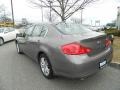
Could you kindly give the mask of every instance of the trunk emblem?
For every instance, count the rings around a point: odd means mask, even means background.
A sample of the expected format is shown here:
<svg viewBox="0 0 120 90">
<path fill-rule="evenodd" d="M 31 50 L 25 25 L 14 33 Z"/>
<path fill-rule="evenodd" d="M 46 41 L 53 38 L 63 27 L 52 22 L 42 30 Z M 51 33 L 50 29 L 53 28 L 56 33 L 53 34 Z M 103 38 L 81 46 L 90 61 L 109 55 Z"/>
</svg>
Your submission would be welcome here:
<svg viewBox="0 0 120 90">
<path fill-rule="evenodd" d="M 104 46 L 104 44 L 103 46 L 102 41 L 97 41 L 98 47 L 99 48 L 105 47 Z"/>
</svg>

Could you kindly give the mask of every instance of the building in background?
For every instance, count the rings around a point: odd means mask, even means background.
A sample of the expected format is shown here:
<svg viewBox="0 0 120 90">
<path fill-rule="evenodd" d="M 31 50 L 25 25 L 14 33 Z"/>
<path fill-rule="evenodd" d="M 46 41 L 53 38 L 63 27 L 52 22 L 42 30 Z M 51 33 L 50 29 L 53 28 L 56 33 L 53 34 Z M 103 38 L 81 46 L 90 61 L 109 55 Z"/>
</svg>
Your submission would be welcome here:
<svg viewBox="0 0 120 90">
<path fill-rule="evenodd" d="M 116 25 L 119 31 L 120 29 L 120 7 L 118 7 L 118 12 Z"/>
</svg>

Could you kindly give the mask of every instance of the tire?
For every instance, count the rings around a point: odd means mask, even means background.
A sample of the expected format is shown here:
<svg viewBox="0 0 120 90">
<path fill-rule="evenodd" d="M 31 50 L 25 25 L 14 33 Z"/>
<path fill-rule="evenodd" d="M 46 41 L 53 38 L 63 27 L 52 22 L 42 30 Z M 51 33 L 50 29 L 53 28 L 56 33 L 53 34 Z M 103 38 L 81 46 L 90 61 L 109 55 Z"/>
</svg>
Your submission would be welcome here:
<svg viewBox="0 0 120 90">
<path fill-rule="evenodd" d="M 4 44 L 4 42 L 3 38 L 0 38 L 0 46 Z"/>
<path fill-rule="evenodd" d="M 16 47 L 17 51 L 18 54 L 22 54 L 22 52 L 21 51 L 18 43 L 16 43 Z"/>
<path fill-rule="evenodd" d="M 39 57 L 39 63 L 41 71 L 45 78 L 49 79 L 53 79 L 54 78 L 53 73 L 52 67 L 47 56 L 45 54 L 41 54 Z"/>
</svg>

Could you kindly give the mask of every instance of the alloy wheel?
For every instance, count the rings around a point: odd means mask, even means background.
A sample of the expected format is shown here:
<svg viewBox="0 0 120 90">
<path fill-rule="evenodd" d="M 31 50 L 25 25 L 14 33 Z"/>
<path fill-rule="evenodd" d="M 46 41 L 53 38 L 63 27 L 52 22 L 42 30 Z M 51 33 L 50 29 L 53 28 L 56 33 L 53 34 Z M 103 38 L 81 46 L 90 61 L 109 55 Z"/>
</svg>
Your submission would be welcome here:
<svg viewBox="0 0 120 90">
<path fill-rule="evenodd" d="M 41 69 L 44 75 L 47 76 L 49 75 L 50 71 L 49 66 L 48 68 L 48 63 L 43 56 L 41 59 L 40 66 L 41 64 Z"/>
<path fill-rule="evenodd" d="M 45 54 L 41 54 L 39 58 L 39 62 L 41 71 L 45 78 L 50 79 L 52 79 L 54 77 L 52 67 L 50 63 L 49 59 Z"/>
</svg>

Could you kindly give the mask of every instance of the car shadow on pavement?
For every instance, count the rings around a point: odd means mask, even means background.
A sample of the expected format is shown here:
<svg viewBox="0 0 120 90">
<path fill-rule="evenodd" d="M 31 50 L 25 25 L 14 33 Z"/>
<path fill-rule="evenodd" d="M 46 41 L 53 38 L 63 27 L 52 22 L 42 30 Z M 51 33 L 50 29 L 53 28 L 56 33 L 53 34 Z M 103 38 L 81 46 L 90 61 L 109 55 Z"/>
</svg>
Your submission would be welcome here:
<svg viewBox="0 0 120 90">
<path fill-rule="evenodd" d="M 54 85 L 56 87 L 60 87 L 66 89 L 64 90 L 68 90 L 68 88 L 71 90 L 78 90 L 82 89 L 87 90 L 93 90 L 94 87 L 100 83 L 103 82 L 103 78 L 105 77 L 103 71 L 101 71 L 97 73 L 88 77 L 83 80 L 79 79 L 73 79 L 62 77 L 58 77 L 52 80 L 49 80 L 50 84 Z M 88 89 L 91 88 L 93 89 Z"/>
<path fill-rule="evenodd" d="M 4 44 L 0 46 L 1 47 L 12 43 L 16 41 L 14 40 L 9 40 L 11 41 L 4 42 Z"/>
</svg>

